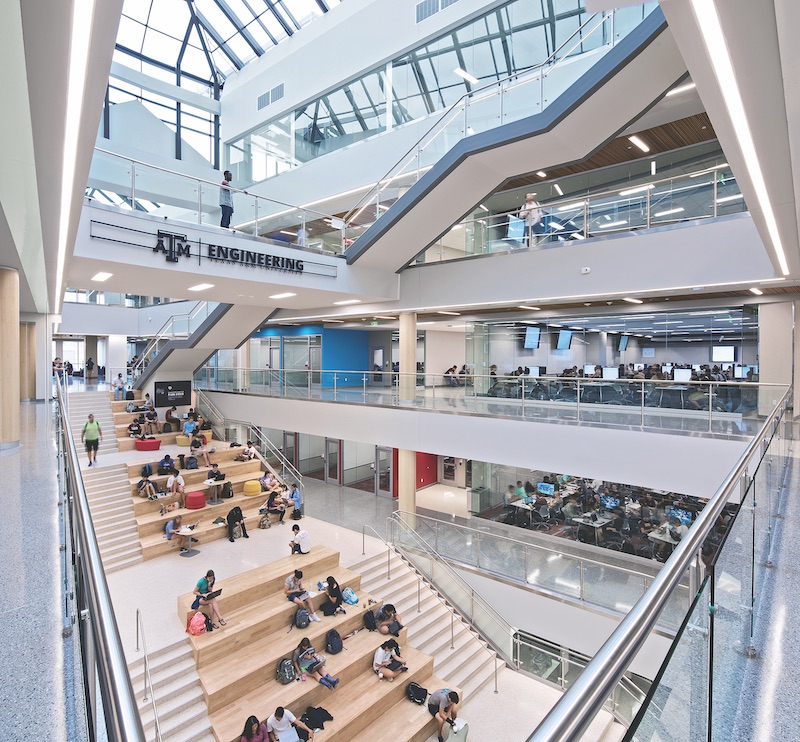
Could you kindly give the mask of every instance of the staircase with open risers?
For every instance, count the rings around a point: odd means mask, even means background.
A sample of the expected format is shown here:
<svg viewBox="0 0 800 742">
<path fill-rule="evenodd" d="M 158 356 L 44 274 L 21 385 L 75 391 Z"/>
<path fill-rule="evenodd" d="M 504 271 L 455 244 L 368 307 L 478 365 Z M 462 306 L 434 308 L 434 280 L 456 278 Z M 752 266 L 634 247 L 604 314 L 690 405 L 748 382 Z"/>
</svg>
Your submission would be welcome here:
<svg viewBox="0 0 800 742">
<path fill-rule="evenodd" d="M 149 655 L 150 671 L 156 703 L 162 740 L 178 742 L 215 742 L 190 645 L 186 638 Z M 146 738 L 155 739 L 155 725 L 150 697 L 144 702 L 144 659 L 138 659 L 129 665 L 129 671 Z"/>
<path fill-rule="evenodd" d="M 74 392 L 68 394 L 68 410 L 70 427 L 80 457 L 83 458 L 83 447 L 81 443 L 81 432 L 89 414 L 93 414 L 96 421 L 100 423 L 102 434 L 102 439 L 98 451 L 98 458 L 102 464 L 103 455 L 118 452 L 112 409 L 108 392 Z"/>
<path fill-rule="evenodd" d="M 83 479 L 104 568 L 107 574 L 143 561 L 140 538 L 131 497 L 127 465 L 120 464 L 101 468 L 96 467 L 83 471 Z"/>
<path fill-rule="evenodd" d="M 487 650 L 487 643 L 475 632 L 445 603 L 446 599 L 429 586 L 403 559 L 392 552 L 390 559 L 391 579 L 387 579 L 387 558 L 385 554 L 377 555 L 349 567 L 362 575 L 361 587 L 366 593 L 384 595 L 388 602 L 392 602 L 406 623 L 410 645 L 434 657 L 434 674 L 453 686 L 463 689 L 466 704 L 482 688 L 493 681 L 495 655 Z M 626 731 L 625 727 L 615 721 L 612 714 L 602 711 L 581 741 L 620 742 Z M 498 657 L 498 679 L 503 672 L 511 672 Z M 453 630 L 453 641 L 451 650 L 451 618 L 455 619 Z M 417 613 L 418 589 L 420 613 Z"/>
</svg>

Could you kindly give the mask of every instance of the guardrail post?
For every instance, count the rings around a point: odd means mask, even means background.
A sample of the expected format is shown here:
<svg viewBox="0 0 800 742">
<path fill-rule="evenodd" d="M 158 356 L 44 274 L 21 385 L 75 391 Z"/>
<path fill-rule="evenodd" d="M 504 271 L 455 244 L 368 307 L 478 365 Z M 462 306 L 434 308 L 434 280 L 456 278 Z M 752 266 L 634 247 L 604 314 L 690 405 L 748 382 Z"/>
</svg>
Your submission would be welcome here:
<svg viewBox="0 0 800 742">
<path fill-rule="evenodd" d="M 718 171 L 714 170 L 712 175 L 713 179 L 712 194 L 712 213 L 713 217 L 717 217 L 718 213 L 718 205 L 717 201 L 718 197 L 718 183 L 717 172 Z"/>
<path fill-rule="evenodd" d="M 197 180 L 197 204 L 198 220 L 198 224 L 201 225 L 202 223 L 202 184 Z"/>
<path fill-rule="evenodd" d="M 645 381 L 641 381 L 641 426 L 644 427 L 645 423 Z"/>
<path fill-rule="evenodd" d="M 454 611 L 450 611 L 451 617 L 451 644 L 450 649 L 454 651 L 454 615 L 455 615 Z"/>
<path fill-rule="evenodd" d="M 363 387 L 363 402 L 366 403 L 366 391 L 367 375 L 363 373 L 362 377 Z"/>
<path fill-rule="evenodd" d="M 576 417 L 577 421 L 580 421 L 580 404 L 581 390 L 582 392 L 580 377 L 576 377 Z"/>
<path fill-rule="evenodd" d="M 584 569 L 584 563 L 582 559 L 579 563 L 580 566 L 579 571 L 579 580 L 580 586 L 579 588 L 580 600 L 583 601 L 585 600 L 584 587 L 584 576 L 585 578 Z"/>
<path fill-rule="evenodd" d="M 711 433 L 712 431 L 713 415 L 713 407 L 712 403 L 713 395 L 712 391 L 713 387 L 713 383 L 709 383 L 708 388 L 708 405 L 709 409 L 708 426 L 708 432 Z"/>
<path fill-rule="evenodd" d="M 583 217 L 584 223 L 583 234 L 585 238 L 589 238 L 588 221 L 589 223 L 588 208 L 588 198 L 583 203 Z"/>
<path fill-rule="evenodd" d="M 335 372 L 333 375 L 333 385 L 334 397 L 334 401 L 336 401 L 337 397 L 337 375 Z"/>
<path fill-rule="evenodd" d="M 525 415 L 525 381 L 523 376 L 522 383 L 521 391 L 522 407 L 522 416 L 524 419 Z"/>
<path fill-rule="evenodd" d="M 646 227 L 648 230 L 651 226 L 651 200 L 650 189 L 648 188 L 645 195 L 646 197 Z"/>
<path fill-rule="evenodd" d="M 421 613 L 421 580 L 417 579 L 417 588 L 418 586 L 417 595 L 417 599 L 418 603 L 417 608 L 417 613 Z"/>
</svg>

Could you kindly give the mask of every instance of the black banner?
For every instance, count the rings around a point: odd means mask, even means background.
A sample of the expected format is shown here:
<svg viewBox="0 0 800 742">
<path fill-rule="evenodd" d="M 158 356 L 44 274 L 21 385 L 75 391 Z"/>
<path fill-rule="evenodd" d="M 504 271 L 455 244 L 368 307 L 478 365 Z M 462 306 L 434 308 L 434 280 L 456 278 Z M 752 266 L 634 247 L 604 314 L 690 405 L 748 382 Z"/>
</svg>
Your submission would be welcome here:
<svg viewBox="0 0 800 742">
<path fill-rule="evenodd" d="M 163 382 L 155 381 L 154 402 L 156 408 L 166 407 L 191 405 L 191 396 L 192 386 L 191 381 L 177 381 Z"/>
</svg>

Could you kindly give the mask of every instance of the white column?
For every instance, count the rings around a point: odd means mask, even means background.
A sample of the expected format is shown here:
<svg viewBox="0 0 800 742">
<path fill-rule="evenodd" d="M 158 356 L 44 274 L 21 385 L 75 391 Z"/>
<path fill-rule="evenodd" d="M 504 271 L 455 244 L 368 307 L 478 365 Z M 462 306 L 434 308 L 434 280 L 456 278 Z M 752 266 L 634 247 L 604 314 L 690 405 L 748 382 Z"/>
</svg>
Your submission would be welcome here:
<svg viewBox="0 0 800 742">
<path fill-rule="evenodd" d="M 399 317 L 399 361 L 400 367 L 399 396 L 400 402 L 414 402 L 416 394 L 416 313 L 401 313 Z"/>
<path fill-rule="evenodd" d="M 416 452 L 402 449 L 398 449 L 398 509 L 407 512 L 414 513 L 416 506 Z"/>
<path fill-rule="evenodd" d="M 793 302 L 780 302 L 759 305 L 759 339 L 758 350 L 759 382 L 790 385 L 792 381 L 793 341 L 795 332 L 793 318 Z M 783 392 L 777 388 L 771 394 L 763 387 L 759 394 L 759 414 L 767 415 Z"/>
<path fill-rule="evenodd" d="M 3 350 L 3 361 L 0 365 L 0 450 L 19 447 L 20 427 L 20 350 L 19 275 L 17 269 L 0 267 L 0 346 Z"/>
<path fill-rule="evenodd" d="M 128 360 L 127 339 L 127 335 L 109 335 L 107 347 L 106 379 L 109 383 L 116 377 L 118 373 L 122 372 L 123 378 L 127 378 L 127 370 L 126 365 Z"/>
</svg>

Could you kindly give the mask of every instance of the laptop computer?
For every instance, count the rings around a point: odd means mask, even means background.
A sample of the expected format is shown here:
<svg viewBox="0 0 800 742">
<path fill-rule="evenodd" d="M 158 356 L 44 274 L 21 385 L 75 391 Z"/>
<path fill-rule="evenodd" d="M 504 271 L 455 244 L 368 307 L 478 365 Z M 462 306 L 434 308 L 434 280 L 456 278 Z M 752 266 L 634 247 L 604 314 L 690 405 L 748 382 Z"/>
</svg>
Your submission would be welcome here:
<svg viewBox="0 0 800 742">
<path fill-rule="evenodd" d="M 221 594 L 222 590 L 223 589 L 217 589 L 203 596 L 206 601 L 208 601 L 216 598 Z"/>
<path fill-rule="evenodd" d="M 217 472 L 214 478 L 217 481 L 221 481 L 225 480 L 226 476 L 227 475 L 223 472 Z"/>
</svg>

